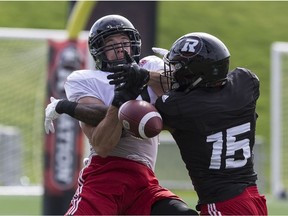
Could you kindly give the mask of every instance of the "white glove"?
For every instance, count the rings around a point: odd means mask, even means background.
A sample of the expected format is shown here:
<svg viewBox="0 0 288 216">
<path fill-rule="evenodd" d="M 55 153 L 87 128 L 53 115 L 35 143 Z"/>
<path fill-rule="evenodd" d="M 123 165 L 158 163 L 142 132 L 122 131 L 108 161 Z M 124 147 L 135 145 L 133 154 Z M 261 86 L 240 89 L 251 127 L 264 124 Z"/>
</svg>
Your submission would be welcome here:
<svg viewBox="0 0 288 216">
<path fill-rule="evenodd" d="M 44 124 L 46 133 L 49 134 L 49 132 L 50 132 L 54 133 L 55 131 L 54 127 L 53 120 L 57 119 L 61 114 L 57 113 L 55 109 L 59 101 L 62 101 L 59 99 L 55 99 L 54 97 L 50 97 L 50 101 L 51 103 L 47 105 L 46 109 L 45 110 L 45 122 Z"/>
</svg>

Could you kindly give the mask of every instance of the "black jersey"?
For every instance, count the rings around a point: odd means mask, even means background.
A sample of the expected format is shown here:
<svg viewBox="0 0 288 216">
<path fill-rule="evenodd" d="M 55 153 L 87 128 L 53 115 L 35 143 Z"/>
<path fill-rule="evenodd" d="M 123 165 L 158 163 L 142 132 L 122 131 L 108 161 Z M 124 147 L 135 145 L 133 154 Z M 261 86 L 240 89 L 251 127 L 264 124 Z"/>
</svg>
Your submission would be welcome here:
<svg viewBox="0 0 288 216">
<path fill-rule="evenodd" d="M 253 148 L 255 140 L 255 130 L 257 115 L 255 110 L 256 106 L 256 102 L 259 96 L 259 81 L 256 75 L 243 68 L 237 68 L 228 74 L 227 83 L 219 89 L 215 88 L 197 88 L 187 93 L 175 90 L 165 94 L 156 101 L 156 106 L 162 116 L 165 125 L 173 129 L 172 135 L 180 149 L 181 155 L 198 196 L 200 204 L 217 202 L 229 199 L 239 194 L 248 186 L 256 184 L 257 176 L 253 168 Z"/>
</svg>

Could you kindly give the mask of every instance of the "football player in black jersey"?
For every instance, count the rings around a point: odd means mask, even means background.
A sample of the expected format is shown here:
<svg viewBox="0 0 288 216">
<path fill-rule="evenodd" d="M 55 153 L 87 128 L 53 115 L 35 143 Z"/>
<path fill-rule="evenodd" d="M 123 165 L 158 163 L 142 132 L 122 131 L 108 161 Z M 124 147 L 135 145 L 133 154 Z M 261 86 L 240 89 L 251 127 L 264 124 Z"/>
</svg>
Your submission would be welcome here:
<svg viewBox="0 0 288 216">
<path fill-rule="evenodd" d="M 206 33 L 198 32 L 187 34 L 177 39 L 164 57 L 165 70 L 160 79 L 163 87 L 167 88 L 164 94 L 157 99 L 155 106 L 161 114 L 165 125 L 165 129 L 169 130 L 178 145 L 193 185 L 199 197 L 197 208 L 202 215 L 268 215 L 265 196 L 259 194 L 256 183 L 257 175 L 253 166 L 253 148 L 255 141 L 255 132 L 257 115 L 256 110 L 256 103 L 259 96 L 259 80 L 256 75 L 247 69 L 238 67 L 229 73 L 229 63 L 230 53 L 224 43 L 214 36 Z M 135 72 L 133 76 L 114 78 L 113 83 L 125 85 L 140 77 Z M 121 70 L 126 69 L 122 66 Z"/>
<path fill-rule="evenodd" d="M 256 110 L 256 102 L 259 96 L 259 80 L 256 75 L 246 68 L 239 67 L 229 72 L 229 63 L 230 53 L 224 43 L 214 36 L 203 32 L 188 33 L 176 40 L 169 51 L 164 57 L 165 71 L 161 76 L 161 80 L 168 89 L 165 94 L 156 101 L 156 107 L 162 116 L 164 123 L 169 129 L 179 148 L 195 190 L 199 198 L 197 209 L 204 215 L 267 215 L 267 209 L 265 196 L 259 194 L 256 183 L 257 175 L 253 167 L 253 148 L 255 141 L 255 128 L 257 116 Z"/>
</svg>

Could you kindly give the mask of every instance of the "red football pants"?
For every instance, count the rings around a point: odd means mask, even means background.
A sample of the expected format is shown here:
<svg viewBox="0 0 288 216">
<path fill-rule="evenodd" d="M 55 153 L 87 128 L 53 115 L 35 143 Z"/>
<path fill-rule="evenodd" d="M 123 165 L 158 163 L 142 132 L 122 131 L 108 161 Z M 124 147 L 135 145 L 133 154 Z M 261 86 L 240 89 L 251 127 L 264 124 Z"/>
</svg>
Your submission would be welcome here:
<svg viewBox="0 0 288 216">
<path fill-rule="evenodd" d="M 116 157 L 112 157 L 102 158 L 98 156 L 94 156 L 83 169 L 80 173 L 78 184 L 78 188 L 72 200 L 66 215 L 149 215 L 151 211 L 151 207 L 156 201 L 167 198 L 179 199 L 176 195 L 166 189 L 161 187 L 152 170 L 140 163 L 127 159 Z"/>
<path fill-rule="evenodd" d="M 268 215 L 268 212 L 266 204 L 266 200 L 265 196 L 259 194 L 257 187 L 258 186 L 250 186 L 245 189 L 241 194 L 231 199 L 221 202 L 206 204 L 201 205 L 201 210 L 200 215 L 206 215 L 221 216 L 228 215 Z"/>
</svg>

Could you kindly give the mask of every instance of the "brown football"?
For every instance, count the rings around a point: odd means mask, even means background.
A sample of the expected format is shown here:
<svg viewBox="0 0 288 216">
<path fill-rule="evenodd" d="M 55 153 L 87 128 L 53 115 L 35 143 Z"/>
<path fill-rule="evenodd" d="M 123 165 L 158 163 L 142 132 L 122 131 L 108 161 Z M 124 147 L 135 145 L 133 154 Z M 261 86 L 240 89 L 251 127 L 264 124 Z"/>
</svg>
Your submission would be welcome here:
<svg viewBox="0 0 288 216">
<path fill-rule="evenodd" d="M 161 131 L 163 126 L 162 117 L 153 105 L 145 101 L 139 100 L 130 100 L 125 103 L 119 108 L 118 117 L 122 124 L 124 129 L 134 136 L 142 139 L 151 138 L 157 136 Z"/>
</svg>

